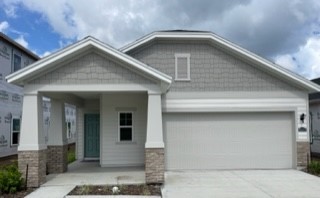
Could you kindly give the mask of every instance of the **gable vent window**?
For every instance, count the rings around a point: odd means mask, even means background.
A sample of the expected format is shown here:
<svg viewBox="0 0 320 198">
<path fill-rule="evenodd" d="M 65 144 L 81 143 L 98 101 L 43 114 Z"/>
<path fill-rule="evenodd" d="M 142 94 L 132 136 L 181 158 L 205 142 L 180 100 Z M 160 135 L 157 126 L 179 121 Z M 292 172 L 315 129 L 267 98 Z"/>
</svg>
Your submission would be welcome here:
<svg viewBox="0 0 320 198">
<path fill-rule="evenodd" d="M 175 80 L 180 81 L 189 81 L 190 79 L 190 54 L 175 54 Z"/>
</svg>

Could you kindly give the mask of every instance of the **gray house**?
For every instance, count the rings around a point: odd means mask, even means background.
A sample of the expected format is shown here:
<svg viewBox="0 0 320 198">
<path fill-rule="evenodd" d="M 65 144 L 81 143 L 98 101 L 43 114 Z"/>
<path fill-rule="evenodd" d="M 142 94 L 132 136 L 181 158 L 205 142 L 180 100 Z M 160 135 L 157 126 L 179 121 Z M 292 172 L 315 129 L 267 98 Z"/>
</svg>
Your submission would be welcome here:
<svg viewBox="0 0 320 198">
<path fill-rule="evenodd" d="M 23 68 L 24 68 L 40 59 L 39 57 L 7 36 L 0 32 L 0 158 L 11 158 L 17 155 L 17 148 L 19 144 L 20 130 L 20 125 L 22 113 L 23 91 L 23 87 L 7 83 L 4 77 Z M 67 139 L 69 144 L 74 144 L 76 137 L 76 124 L 75 107 L 69 104 L 65 104 L 65 111 L 67 130 L 66 128 Z M 50 101 L 48 98 L 44 98 L 43 103 L 43 131 L 46 143 L 48 140 L 48 133 L 50 126 Z"/>
<path fill-rule="evenodd" d="M 308 93 L 320 91 L 319 86 L 224 39 L 210 32 L 166 31 L 152 33 L 118 50 L 92 37 L 88 37 L 49 56 L 7 77 L 8 82 L 24 86 L 23 110 L 19 151 L 19 167 L 23 172 L 29 164 L 28 186 L 37 186 L 45 181 L 46 162 L 50 173 L 67 171 L 65 129 L 62 104 L 66 102 L 77 107 L 77 160 L 99 160 L 101 167 L 145 166 L 146 183 L 164 183 L 164 170 L 240 169 L 292 169 L 306 165 L 309 153 Z M 43 96 L 50 98 L 52 107 L 51 118 L 52 132 L 46 145 L 43 137 L 41 121 L 42 117 L 41 100 Z"/>
<path fill-rule="evenodd" d="M 313 93 L 309 95 L 309 108 L 310 130 L 310 144 L 311 152 L 312 156 L 319 157 L 320 157 L 320 93 Z M 319 78 L 311 80 L 315 83 L 319 85 L 320 83 L 320 78 Z"/>
</svg>

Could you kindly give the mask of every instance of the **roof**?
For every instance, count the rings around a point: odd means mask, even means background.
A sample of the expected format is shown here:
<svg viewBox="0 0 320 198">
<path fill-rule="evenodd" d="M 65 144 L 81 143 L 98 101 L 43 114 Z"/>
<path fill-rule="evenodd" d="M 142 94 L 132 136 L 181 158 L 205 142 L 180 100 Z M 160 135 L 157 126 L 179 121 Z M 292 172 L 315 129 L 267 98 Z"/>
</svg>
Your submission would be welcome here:
<svg viewBox="0 0 320 198">
<path fill-rule="evenodd" d="M 81 40 L 44 58 L 22 69 L 7 76 L 6 78 L 9 83 L 23 85 L 25 80 L 27 80 L 41 73 L 62 62 L 66 59 L 75 55 L 80 54 L 90 49 L 97 49 L 118 59 L 124 62 L 130 64 L 134 68 L 149 76 L 159 80 L 167 84 L 168 88 L 172 81 L 172 77 L 169 76 L 129 56 L 106 44 L 90 36 L 88 36 Z"/>
<path fill-rule="evenodd" d="M 5 33 L 0 32 L 0 38 L 4 40 L 10 44 L 14 46 L 30 56 L 31 57 L 36 60 L 39 60 L 40 58 L 40 57 L 29 50 L 21 45 L 15 41 L 11 39 L 11 38 L 4 34 Z"/>
<path fill-rule="evenodd" d="M 320 92 L 316 93 L 309 94 L 309 100 L 319 100 L 320 98 Z M 320 85 L 320 78 L 315 78 L 317 79 L 312 79 L 311 81 L 319 85 Z"/>
<path fill-rule="evenodd" d="M 123 47 L 119 49 L 121 51 L 125 53 L 129 53 L 131 51 L 148 44 L 156 40 L 164 40 L 168 39 L 183 40 L 203 40 L 208 41 L 234 54 L 252 62 L 257 66 L 264 70 L 276 75 L 283 80 L 287 80 L 290 84 L 294 84 L 307 90 L 310 92 L 320 92 L 320 86 L 299 75 L 284 68 L 249 51 L 223 38 L 211 32 L 207 31 L 180 30 L 178 30 L 166 31 L 161 31 L 153 32 Z"/>
</svg>

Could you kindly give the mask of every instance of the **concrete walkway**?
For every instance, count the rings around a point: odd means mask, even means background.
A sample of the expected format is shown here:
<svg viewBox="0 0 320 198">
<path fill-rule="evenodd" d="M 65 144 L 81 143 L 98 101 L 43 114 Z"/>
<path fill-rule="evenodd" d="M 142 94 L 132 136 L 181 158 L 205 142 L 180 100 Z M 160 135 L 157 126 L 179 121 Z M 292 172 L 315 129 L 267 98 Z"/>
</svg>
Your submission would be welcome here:
<svg viewBox="0 0 320 198">
<path fill-rule="evenodd" d="M 320 178 L 315 176 L 311 175 L 295 170 L 250 170 L 246 171 L 199 171 L 177 172 L 167 172 L 165 186 L 163 190 L 163 197 L 186 198 L 190 197 L 205 198 L 213 197 L 222 198 L 228 197 L 232 198 L 243 197 L 265 198 L 276 197 L 281 197 L 292 198 L 297 197 L 316 198 L 320 197 Z"/>
<path fill-rule="evenodd" d="M 126 184 L 134 184 L 145 183 L 145 173 L 143 167 L 134 167 L 112 168 L 101 168 L 97 162 L 75 162 L 68 166 L 68 172 L 61 174 L 51 174 L 47 176 L 47 182 L 43 184 L 40 188 L 35 191 L 27 196 L 27 198 L 38 198 L 42 197 L 51 198 L 62 198 L 68 193 L 77 185 L 87 185 Z"/>
</svg>

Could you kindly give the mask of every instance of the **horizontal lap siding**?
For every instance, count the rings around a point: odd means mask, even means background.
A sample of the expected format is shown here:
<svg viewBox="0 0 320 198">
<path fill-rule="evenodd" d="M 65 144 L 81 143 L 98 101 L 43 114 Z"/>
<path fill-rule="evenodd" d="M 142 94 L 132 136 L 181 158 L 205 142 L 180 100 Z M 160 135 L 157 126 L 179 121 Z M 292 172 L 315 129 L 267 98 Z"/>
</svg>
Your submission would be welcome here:
<svg viewBox="0 0 320 198">
<path fill-rule="evenodd" d="M 101 111 L 102 115 L 101 120 L 101 128 L 102 138 L 101 145 L 102 143 L 101 164 L 103 166 L 117 166 L 144 165 L 144 149 L 146 137 L 146 124 L 147 116 L 146 112 L 147 108 L 147 94 L 104 94 L 102 97 L 102 107 Z M 133 111 L 133 116 L 134 143 L 118 143 L 118 110 L 123 111 Z"/>
</svg>

